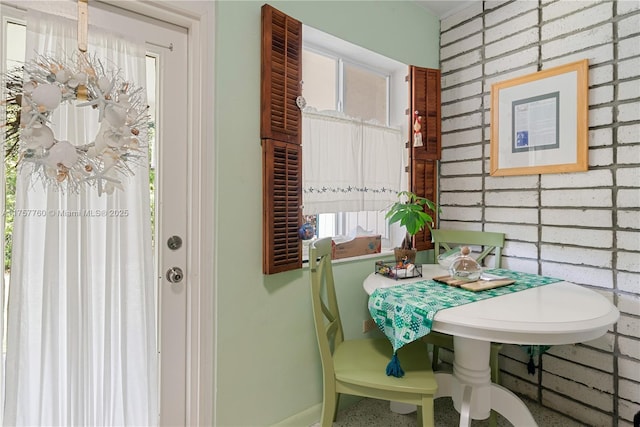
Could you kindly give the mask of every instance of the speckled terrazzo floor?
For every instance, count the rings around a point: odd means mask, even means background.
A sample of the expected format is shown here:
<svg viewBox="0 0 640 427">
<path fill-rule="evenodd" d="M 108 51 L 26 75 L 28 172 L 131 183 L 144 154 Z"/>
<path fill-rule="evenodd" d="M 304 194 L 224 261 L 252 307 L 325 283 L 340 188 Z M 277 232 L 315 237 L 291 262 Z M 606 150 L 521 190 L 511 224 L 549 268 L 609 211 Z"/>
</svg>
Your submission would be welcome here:
<svg viewBox="0 0 640 427">
<path fill-rule="evenodd" d="M 337 420 L 332 427 L 337 427 L 415 427 L 417 421 L 415 412 L 405 415 L 390 412 L 390 402 L 372 399 L 364 399 L 351 407 L 338 413 Z M 575 421 L 531 401 L 523 399 L 531 411 L 534 418 L 540 427 L 579 427 L 584 425 Z M 450 398 L 442 398 L 434 400 L 435 423 L 436 427 L 453 427 L 459 425 L 459 416 L 454 408 Z M 488 420 L 474 420 L 470 426 L 475 427 L 489 426 Z M 512 425 L 498 414 L 498 426 L 510 426 Z M 316 423 L 313 427 L 320 426 Z"/>
</svg>

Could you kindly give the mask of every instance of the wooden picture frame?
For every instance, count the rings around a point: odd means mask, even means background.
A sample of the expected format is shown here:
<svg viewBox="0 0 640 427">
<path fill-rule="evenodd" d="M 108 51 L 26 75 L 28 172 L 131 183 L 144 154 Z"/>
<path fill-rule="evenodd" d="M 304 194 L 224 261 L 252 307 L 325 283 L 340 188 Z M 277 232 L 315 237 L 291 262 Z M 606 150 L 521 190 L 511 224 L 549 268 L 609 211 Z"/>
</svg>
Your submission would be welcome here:
<svg viewBox="0 0 640 427">
<path fill-rule="evenodd" d="M 500 176 L 575 172 L 588 170 L 588 59 L 579 61 L 493 84 L 491 91 L 491 119 L 490 172 L 491 176 Z"/>
</svg>

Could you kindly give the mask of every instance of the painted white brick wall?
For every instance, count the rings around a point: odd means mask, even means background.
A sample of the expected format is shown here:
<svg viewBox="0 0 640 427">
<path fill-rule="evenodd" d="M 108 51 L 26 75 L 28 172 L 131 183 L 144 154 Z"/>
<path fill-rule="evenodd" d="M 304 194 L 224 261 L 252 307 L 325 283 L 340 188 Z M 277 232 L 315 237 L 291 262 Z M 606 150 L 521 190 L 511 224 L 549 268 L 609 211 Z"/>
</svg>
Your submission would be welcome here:
<svg viewBox="0 0 640 427">
<path fill-rule="evenodd" d="M 547 261 L 567 263 L 582 265 L 586 265 L 605 268 L 611 268 L 613 260 L 611 251 L 605 250 L 601 250 L 587 249 L 583 247 L 574 247 L 551 245 L 541 245 L 540 258 Z"/>
<path fill-rule="evenodd" d="M 485 74 L 489 75 L 501 73 L 513 68 L 513 64 L 523 64 L 525 65 L 537 63 L 538 51 L 537 47 L 533 47 L 528 49 L 497 58 L 497 59 L 489 61 L 485 63 Z"/>
<path fill-rule="evenodd" d="M 625 337 L 620 336 L 618 339 L 619 351 L 621 355 L 627 356 L 634 359 L 640 360 L 640 340 L 631 338 Z"/>
<path fill-rule="evenodd" d="M 445 46 L 464 38 L 471 34 L 480 33 L 482 30 L 482 19 L 476 18 L 453 29 L 442 34 L 440 42 L 442 46 Z"/>
<path fill-rule="evenodd" d="M 545 209 L 541 211 L 541 224 L 550 225 L 571 225 L 585 227 L 611 227 L 613 221 L 610 209 L 603 210 L 587 209 L 568 209 Z"/>
<path fill-rule="evenodd" d="M 617 2 L 617 6 L 618 14 L 622 15 L 633 12 L 639 10 L 640 10 L 640 3 L 636 0 L 620 0 Z"/>
<path fill-rule="evenodd" d="M 485 27 L 491 27 L 509 21 L 518 16 L 524 14 L 529 11 L 537 9 L 537 2 L 533 1 L 524 1 L 519 4 L 503 2 L 501 3 L 495 2 L 495 8 L 490 8 L 491 10 L 485 15 Z"/>
<path fill-rule="evenodd" d="M 562 36 L 600 24 L 611 19 L 613 15 L 613 3 L 607 2 L 602 3 L 596 3 L 594 7 L 590 7 L 554 20 L 547 18 L 548 14 L 546 9 L 553 6 L 554 4 L 543 8 L 543 18 L 547 22 L 542 26 L 541 37 L 543 41 L 552 40 Z M 586 6 L 586 2 L 571 2 L 574 3 L 579 3 L 579 6 Z M 567 2 L 558 2 L 564 6 Z"/>
<path fill-rule="evenodd" d="M 614 81 L 613 80 L 613 65 L 607 65 L 595 66 L 594 68 L 590 68 L 589 73 L 589 81 L 591 85 L 598 85 Z M 594 64 L 593 58 L 588 58 L 590 64 Z M 609 58 L 606 60 L 610 60 L 613 58 Z M 579 57 L 575 59 L 580 59 Z"/>
<path fill-rule="evenodd" d="M 637 253 L 624 252 L 620 251 L 618 254 L 618 269 L 622 270 L 634 272 L 640 272 L 640 258 Z"/>
<path fill-rule="evenodd" d="M 627 17 L 620 20 L 618 24 L 618 36 L 621 37 L 638 33 L 640 28 L 640 15 L 634 14 L 636 15 L 630 15 Z"/>
<path fill-rule="evenodd" d="M 559 376 L 549 374 L 545 372 L 543 374 L 543 380 L 545 387 L 555 392 L 575 399 L 579 399 L 581 403 L 609 412 L 613 411 L 613 399 L 610 391 L 602 391 L 590 386 L 576 383 L 575 381 L 566 379 Z"/>
<path fill-rule="evenodd" d="M 614 37 L 612 24 L 604 24 L 597 27 L 585 30 L 578 33 L 555 39 L 542 43 L 542 59 L 547 59 L 574 53 L 574 52 L 586 49 L 590 49 L 594 46 L 602 45 L 611 43 Z"/>
<path fill-rule="evenodd" d="M 506 52 L 509 52 L 520 49 L 520 46 L 525 46 L 533 44 L 537 41 L 539 36 L 537 27 L 525 31 L 500 40 L 490 44 L 485 45 L 485 58 L 492 58 L 500 55 Z"/>
<path fill-rule="evenodd" d="M 617 273 L 617 279 L 618 289 L 621 291 L 636 294 L 638 294 L 638 287 L 640 283 L 640 274 L 636 274 L 622 271 Z"/>
<path fill-rule="evenodd" d="M 466 83 L 475 79 L 478 79 L 482 77 L 482 65 L 475 65 L 477 66 L 462 69 L 444 76 L 443 76 L 441 85 L 443 89 L 462 83 Z"/>
<path fill-rule="evenodd" d="M 632 423 L 634 416 L 640 409 L 640 405 L 628 401 L 620 398 L 618 410 L 620 415 L 621 424 L 620 422 L 619 426 L 630 427 L 635 427 Z"/>
<path fill-rule="evenodd" d="M 532 206 L 537 206 L 539 197 L 538 193 L 534 191 L 509 191 L 491 192 L 487 191 L 485 194 L 485 204 L 488 206 L 519 206 L 523 207 Z"/>
<path fill-rule="evenodd" d="M 482 13 L 483 7 L 482 2 L 474 2 L 468 7 L 461 11 L 446 18 L 441 21 L 441 32 L 448 30 L 460 23 L 468 20 Z"/>
<path fill-rule="evenodd" d="M 458 131 L 453 134 L 448 134 L 442 135 L 442 145 L 446 144 L 448 148 L 449 147 L 454 147 L 458 145 L 466 145 L 472 143 L 477 143 L 482 142 L 482 133 L 480 129 L 472 129 L 470 130 L 462 131 Z"/>
<path fill-rule="evenodd" d="M 624 399 L 631 401 L 631 402 L 640 403 L 640 383 L 624 380 L 620 380 L 619 385 L 619 396 Z"/>
<path fill-rule="evenodd" d="M 633 78 L 638 79 L 638 70 L 640 66 L 640 58 L 633 58 L 631 59 L 627 59 L 619 62 L 618 67 L 618 78 L 621 79 Z"/>
<path fill-rule="evenodd" d="M 538 209 L 514 208 L 486 208 L 485 210 L 485 220 L 489 222 L 515 222 L 529 224 L 538 224 Z"/>
<path fill-rule="evenodd" d="M 636 36 L 619 41 L 618 45 L 619 57 L 621 59 L 633 56 L 636 56 L 640 54 L 640 37 Z"/>
<path fill-rule="evenodd" d="M 593 108 L 589 110 L 588 118 L 590 126 L 596 126 L 611 125 L 613 121 L 613 107 L 602 107 L 600 108 Z"/>
<path fill-rule="evenodd" d="M 616 335 L 613 333 L 608 333 L 603 336 L 587 342 L 583 343 L 586 347 L 601 350 L 610 353 L 614 351 L 615 339 Z"/>
<path fill-rule="evenodd" d="M 588 8 L 601 3 L 601 0 L 595 0 L 591 1 L 584 0 L 580 1 L 571 1 L 549 2 L 547 1 L 543 8 L 543 21 L 552 21 L 555 19 L 569 15 L 576 16 L 576 13 L 583 9 Z"/>
<path fill-rule="evenodd" d="M 567 376 L 561 371 L 567 367 L 566 363 L 578 363 L 584 366 L 585 371 L 590 375 L 593 373 L 588 368 L 594 368 L 607 373 L 613 373 L 613 355 L 593 349 L 585 345 L 562 345 L 551 347 L 543 356 L 543 364 L 544 370 L 558 375 Z M 599 389 L 606 390 L 602 386 L 598 386 Z M 587 381 L 583 383 L 590 385 Z M 598 379 L 593 379 L 593 381 L 598 381 Z"/>
<path fill-rule="evenodd" d="M 541 193 L 541 205 L 547 207 L 590 207 L 594 206 L 603 207 L 613 207 L 612 190 L 608 189 L 580 189 L 579 188 L 564 190 L 543 190 Z"/>
<path fill-rule="evenodd" d="M 637 187 L 640 179 L 640 168 L 629 168 L 619 169 L 616 171 L 616 175 L 617 185 L 620 187 Z"/>
<path fill-rule="evenodd" d="M 502 374 L 501 379 L 501 384 L 511 390 L 516 392 L 521 395 L 525 396 L 533 400 L 537 400 L 538 395 L 537 391 L 537 387 L 533 384 L 525 381 L 518 377 L 515 377 L 508 374 Z"/>
<path fill-rule="evenodd" d="M 617 215 L 618 226 L 622 228 L 629 228 L 640 229 L 640 215 L 638 215 L 636 211 L 632 211 L 618 210 Z"/>
<path fill-rule="evenodd" d="M 624 208 L 640 208 L 640 192 L 637 188 L 635 189 L 622 189 L 618 190 L 617 195 L 618 199 L 617 206 Z"/>
<path fill-rule="evenodd" d="M 531 175 L 526 176 L 504 177 L 486 177 L 485 183 L 487 190 L 510 189 L 516 189 L 520 190 L 529 189 L 538 189 L 539 180 L 537 176 Z"/>
<path fill-rule="evenodd" d="M 589 167 L 608 166 L 614 164 L 613 154 L 613 150 L 610 148 L 603 148 L 605 149 L 589 150 Z"/>
<path fill-rule="evenodd" d="M 471 96 L 478 95 L 482 90 L 482 83 L 479 81 L 466 84 L 448 89 L 444 89 L 444 79 L 442 79 L 443 89 L 441 95 L 441 102 L 445 104 L 452 101 L 466 98 Z"/>
<path fill-rule="evenodd" d="M 576 419 L 583 420 L 586 425 L 595 426 L 611 426 L 611 416 L 600 410 L 587 406 L 586 402 L 572 400 L 566 397 L 566 395 L 555 393 L 546 389 L 542 391 L 542 404 L 547 407 L 551 408 Z"/>
<path fill-rule="evenodd" d="M 582 173 L 560 174 L 553 174 L 541 175 L 541 186 L 548 189 L 555 188 L 608 187 L 613 184 L 612 171 L 608 170 L 598 170 Z"/>
<path fill-rule="evenodd" d="M 640 361 L 624 358 L 620 358 L 618 363 L 619 371 L 619 376 L 622 378 L 626 378 L 635 382 L 640 383 Z"/>
<path fill-rule="evenodd" d="M 636 125 L 629 124 L 631 125 L 623 125 L 618 128 L 618 142 L 622 144 L 631 143 L 636 143 L 640 142 L 640 124 L 634 124 Z"/>
<path fill-rule="evenodd" d="M 640 336 L 640 319 L 623 314 L 621 315 L 617 325 L 618 333 L 625 335 L 636 337 Z"/>
<path fill-rule="evenodd" d="M 537 8 L 529 12 L 505 22 L 504 22 L 486 30 L 485 33 L 485 43 L 491 43 L 504 38 L 516 31 L 520 31 L 523 29 L 535 28 L 536 33 L 538 26 L 538 15 Z"/>
<path fill-rule="evenodd" d="M 543 374 L 527 375 L 527 357 L 518 346 L 504 345 L 500 358 L 503 386 L 590 425 L 631 427 L 633 416 L 640 408 L 640 4 L 638 0 L 570 0 L 510 1 L 480 1 L 441 22 L 442 120 L 442 157 L 440 168 L 441 227 L 505 232 L 507 239 L 503 254 L 503 267 L 562 278 L 596 290 L 616 304 L 621 312 L 621 319 L 606 335 L 587 343 L 554 347 L 542 357 Z M 589 59 L 589 171 L 580 173 L 531 175 L 500 177 L 489 177 L 491 102 L 491 84 L 575 61 Z"/>
<path fill-rule="evenodd" d="M 640 295 L 630 295 L 622 294 L 618 296 L 618 303 L 617 305 L 620 312 L 636 316 L 640 316 Z M 640 379 L 640 368 L 638 371 L 638 376 Z"/>
<path fill-rule="evenodd" d="M 456 42 L 444 47 L 440 51 L 441 59 L 445 60 L 450 57 L 452 57 L 461 53 L 468 52 L 482 45 L 482 34 L 477 34 L 475 35 L 471 35 L 462 39 Z"/>
</svg>

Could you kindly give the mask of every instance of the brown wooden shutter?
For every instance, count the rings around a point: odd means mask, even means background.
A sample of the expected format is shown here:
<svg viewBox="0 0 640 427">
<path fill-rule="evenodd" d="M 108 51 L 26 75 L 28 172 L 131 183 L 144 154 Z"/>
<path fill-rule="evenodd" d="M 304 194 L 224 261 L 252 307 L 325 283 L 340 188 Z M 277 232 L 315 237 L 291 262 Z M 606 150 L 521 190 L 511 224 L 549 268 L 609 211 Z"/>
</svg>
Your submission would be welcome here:
<svg viewBox="0 0 640 427">
<path fill-rule="evenodd" d="M 440 74 L 440 70 L 423 68 L 410 66 L 411 84 L 411 120 L 413 120 L 413 114 L 416 110 L 422 118 L 422 136 L 424 147 L 412 147 L 412 157 L 415 159 L 429 159 L 433 160 L 440 159 L 441 145 Z M 413 129 L 412 125 L 409 129 Z"/>
<path fill-rule="evenodd" d="M 301 146 L 269 139 L 263 139 L 263 192 L 264 196 L 263 239 L 264 248 L 263 267 L 265 274 L 271 274 L 302 267 L 301 245 L 299 237 L 302 176 Z"/>
<path fill-rule="evenodd" d="M 428 160 L 414 159 L 412 162 L 411 187 L 413 192 L 419 196 L 424 197 L 435 202 L 437 195 L 437 161 L 433 160 Z M 431 234 L 427 228 L 414 236 L 413 246 L 418 250 L 425 250 L 433 248 L 431 240 Z M 436 214 L 433 212 L 429 212 L 436 221 Z"/>
<path fill-rule="evenodd" d="M 438 174 L 437 161 L 441 155 L 441 113 L 440 90 L 440 70 L 410 66 L 410 95 L 411 100 L 410 111 L 410 145 L 409 149 L 411 169 L 410 174 L 411 191 L 417 195 L 428 199 L 437 202 L 437 178 Z M 422 118 L 422 136 L 424 147 L 413 147 L 413 114 L 416 110 Z M 418 250 L 425 250 L 433 248 L 430 233 L 427 228 L 414 236 L 413 246 Z M 435 221 L 436 213 L 430 212 Z"/>
<path fill-rule="evenodd" d="M 261 108 L 261 131 L 263 158 L 263 273 L 270 274 L 302 268 L 302 243 L 297 233 L 302 221 L 301 209 L 302 201 L 301 118 L 301 112 L 296 103 L 296 98 L 300 94 L 302 38 L 302 23 L 267 5 L 262 6 Z"/>
<path fill-rule="evenodd" d="M 301 144 L 301 112 L 296 103 L 296 99 L 300 94 L 300 85 L 302 77 L 301 67 L 302 63 L 302 23 L 290 17 L 268 5 L 263 5 L 262 10 L 262 58 L 261 65 L 262 69 L 261 90 L 261 138 L 268 138 L 297 144 Z"/>
</svg>

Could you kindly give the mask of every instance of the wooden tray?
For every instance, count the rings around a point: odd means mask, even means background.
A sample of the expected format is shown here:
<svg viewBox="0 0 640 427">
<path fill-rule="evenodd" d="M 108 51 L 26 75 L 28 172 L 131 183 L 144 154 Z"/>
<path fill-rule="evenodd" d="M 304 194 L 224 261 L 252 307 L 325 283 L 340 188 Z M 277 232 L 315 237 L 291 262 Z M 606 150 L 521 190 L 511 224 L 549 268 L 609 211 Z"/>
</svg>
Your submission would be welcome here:
<svg viewBox="0 0 640 427">
<path fill-rule="evenodd" d="M 444 283 L 450 286 L 459 287 L 467 290 L 476 292 L 500 287 L 515 283 L 515 280 L 511 279 L 503 279 L 481 280 L 471 282 L 452 278 L 452 277 L 448 275 L 446 276 L 441 276 L 433 277 L 433 280 L 442 283 Z"/>
</svg>

